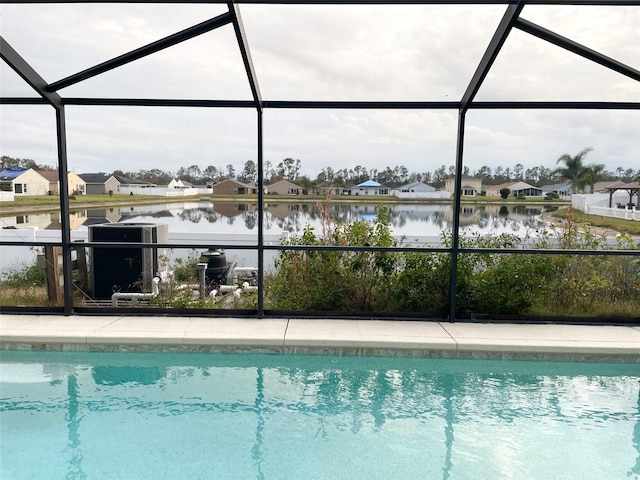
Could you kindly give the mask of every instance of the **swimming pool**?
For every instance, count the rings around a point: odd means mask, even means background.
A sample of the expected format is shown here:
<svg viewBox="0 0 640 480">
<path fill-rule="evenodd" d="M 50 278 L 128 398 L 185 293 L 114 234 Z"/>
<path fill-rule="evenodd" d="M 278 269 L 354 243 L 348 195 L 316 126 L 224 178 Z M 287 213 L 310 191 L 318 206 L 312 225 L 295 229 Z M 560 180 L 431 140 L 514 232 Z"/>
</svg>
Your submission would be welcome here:
<svg viewBox="0 0 640 480">
<path fill-rule="evenodd" d="M 387 479 L 613 479 L 640 478 L 640 369 L 637 364 L 623 364 L 282 355 L 155 353 L 84 353 L 5 351 L 1 353 L 0 414 L 0 463 L 2 478 L 19 479 Z"/>
</svg>

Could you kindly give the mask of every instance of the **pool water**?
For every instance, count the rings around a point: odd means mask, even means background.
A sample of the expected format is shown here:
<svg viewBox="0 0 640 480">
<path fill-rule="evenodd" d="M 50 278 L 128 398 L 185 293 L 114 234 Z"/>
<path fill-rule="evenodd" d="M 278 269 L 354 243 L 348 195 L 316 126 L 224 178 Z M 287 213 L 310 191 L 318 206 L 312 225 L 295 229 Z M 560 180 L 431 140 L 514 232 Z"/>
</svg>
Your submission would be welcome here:
<svg viewBox="0 0 640 480">
<path fill-rule="evenodd" d="M 4 479 L 342 479 L 519 479 L 640 479 L 640 365 L 624 364 L 239 354 L 11 352 L 0 352 L 0 476 Z"/>
</svg>

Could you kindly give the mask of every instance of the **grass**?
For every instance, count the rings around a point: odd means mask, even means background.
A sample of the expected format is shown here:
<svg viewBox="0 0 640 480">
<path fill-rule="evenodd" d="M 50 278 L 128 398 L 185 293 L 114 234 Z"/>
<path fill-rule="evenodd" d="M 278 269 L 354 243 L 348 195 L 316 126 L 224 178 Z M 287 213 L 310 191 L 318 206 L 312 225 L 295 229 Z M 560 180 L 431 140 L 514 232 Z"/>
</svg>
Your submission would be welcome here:
<svg viewBox="0 0 640 480">
<path fill-rule="evenodd" d="M 640 235 L 640 221 L 619 219 L 617 218 L 585 214 L 576 210 L 573 210 L 573 221 L 584 225 L 588 225 L 593 227 L 604 228 L 631 235 Z M 552 214 L 555 217 L 566 220 L 568 216 L 568 208 L 562 208 Z"/>
</svg>

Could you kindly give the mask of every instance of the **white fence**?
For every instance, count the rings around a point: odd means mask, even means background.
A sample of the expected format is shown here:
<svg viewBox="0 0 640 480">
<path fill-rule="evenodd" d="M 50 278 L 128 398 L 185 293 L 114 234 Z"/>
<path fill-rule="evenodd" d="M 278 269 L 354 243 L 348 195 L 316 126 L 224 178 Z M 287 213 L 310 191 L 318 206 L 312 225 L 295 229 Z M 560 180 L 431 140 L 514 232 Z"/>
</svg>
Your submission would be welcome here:
<svg viewBox="0 0 640 480">
<path fill-rule="evenodd" d="M 613 208 L 593 206 L 588 208 L 587 213 L 589 214 L 622 219 L 629 220 L 633 220 L 640 221 L 640 210 L 636 210 L 627 208 Z"/>
<path fill-rule="evenodd" d="M 14 201 L 15 197 L 14 192 L 12 192 L 0 191 L 0 202 L 7 201 Z"/>
<path fill-rule="evenodd" d="M 571 201 L 574 208 L 584 213 L 589 214 L 629 220 L 636 220 L 640 221 L 640 211 L 628 207 L 629 195 L 623 191 L 614 192 L 614 194 L 610 200 L 609 194 L 582 194 L 572 195 Z M 611 200 L 611 205 L 623 205 L 624 208 L 608 207 Z"/>
</svg>

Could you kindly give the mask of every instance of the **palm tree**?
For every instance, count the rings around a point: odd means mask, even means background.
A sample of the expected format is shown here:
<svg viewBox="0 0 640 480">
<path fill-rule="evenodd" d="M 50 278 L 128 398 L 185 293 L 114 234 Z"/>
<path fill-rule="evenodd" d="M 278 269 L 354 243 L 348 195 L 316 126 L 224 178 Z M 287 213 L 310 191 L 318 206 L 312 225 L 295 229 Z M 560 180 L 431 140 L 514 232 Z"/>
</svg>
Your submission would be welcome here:
<svg viewBox="0 0 640 480">
<path fill-rule="evenodd" d="M 554 172 L 554 174 L 558 175 L 571 183 L 573 193 L 577 193 L 578 189 L 578 185 L 585 173 L 585 167 L 583 163 L 584 158 L 593 148 L 587 148 L 574 156 L 567 154 L 562 155 L 557 161 L 558 164 L 562 162 L 566 165 L 561 168 L 557 168 Z"/>
<path fill-rule="evenodd" d="M 605 178 L 603 174 L 605 168 L 605 164 L 590 164 L 584 168 L 584 174 L 583 178 L 586 184 L 590 186 L 590 193 L 595 193 L 594 189 L 595 183 Z"/>
</svg>

